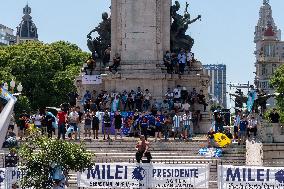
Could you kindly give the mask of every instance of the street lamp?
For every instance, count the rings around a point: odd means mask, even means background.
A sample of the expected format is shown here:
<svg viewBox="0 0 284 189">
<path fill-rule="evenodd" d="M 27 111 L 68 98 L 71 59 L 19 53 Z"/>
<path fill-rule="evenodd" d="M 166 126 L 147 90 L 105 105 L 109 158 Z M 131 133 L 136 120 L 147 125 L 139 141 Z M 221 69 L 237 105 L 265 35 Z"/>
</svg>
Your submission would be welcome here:
<svg viewBox="0 0 284 189">
<path fill-rule="evenodd" d="M 10 84 L 12 95 L 14 93 L 14 89 L 16 85 L 15 81 L 12 79 L 12 82 L 11 80 Z"/>
<path fill-rule="evenodd" d="M 17 87 L 17 90 L 20 94 L 22 92 L 23 88 L 22 84 L 20 83 L 22 82 L 20 82 Z"/>
</svg>

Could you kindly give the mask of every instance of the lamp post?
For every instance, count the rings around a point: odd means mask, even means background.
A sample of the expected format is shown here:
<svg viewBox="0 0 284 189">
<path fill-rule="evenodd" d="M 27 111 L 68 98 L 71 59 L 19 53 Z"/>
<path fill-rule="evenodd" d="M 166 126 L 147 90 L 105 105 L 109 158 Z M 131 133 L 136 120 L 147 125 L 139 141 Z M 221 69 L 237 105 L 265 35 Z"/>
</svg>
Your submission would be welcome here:
<svg viewBox="0 0 284 189">
<path fill-rule="evenodd" d="M 22 82 L 20 82 L 17 87 L 17 90 L 20 94 L 22 92 L 23 88 L 22 84 L 20 83 Z"/>
<path fill-rule="evenodd" d="M 10 91 L 12 95 L 16 94 L 14 93 L 15 91 L 14 89 L 16 88 L 18 93 L 21 94 L 22 90 L 23 92 L 23 87 L 21 83 L 21 81 L 17 86 L 16 83 L 13 78 L 9 83 L 9 86 L 7 82 L 6 81 L 3 85 L 3 89 L 7 90 L 7 91 L 11 90 Z"/>
<path fill-rule="evenodd" d="M 14 89 L 16 85 L 15 81 L 12 79 L 10 83 L 11 93 L 13 94 L 14 93 Z"/>
</svg>

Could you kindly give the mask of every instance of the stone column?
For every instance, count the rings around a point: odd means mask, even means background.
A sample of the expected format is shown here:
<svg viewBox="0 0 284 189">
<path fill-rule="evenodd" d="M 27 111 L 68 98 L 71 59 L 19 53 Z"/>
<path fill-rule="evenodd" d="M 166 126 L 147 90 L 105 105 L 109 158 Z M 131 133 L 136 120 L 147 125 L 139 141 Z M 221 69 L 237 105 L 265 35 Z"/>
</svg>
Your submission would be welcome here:
<svg viewBox="0 0 284 189">
<path fill-rule="evenodd" d="M 164 52 L 170 48 L 170 12 L 171 0 L 122 0 L 112 0 L 112 9 L 111 7 L 112 15 L 112 55 L 117 52 L 121 54 L 122 63 L 129 63 L 150 62 L 161 61 L 163 57 Z"/>
</svg>

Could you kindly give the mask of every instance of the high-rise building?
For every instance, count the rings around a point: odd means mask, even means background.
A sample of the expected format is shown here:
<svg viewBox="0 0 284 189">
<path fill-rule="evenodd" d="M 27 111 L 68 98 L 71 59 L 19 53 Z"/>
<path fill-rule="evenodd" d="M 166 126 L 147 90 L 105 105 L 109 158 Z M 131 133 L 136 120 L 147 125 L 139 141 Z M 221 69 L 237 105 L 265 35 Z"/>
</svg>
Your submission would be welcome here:
<svg viewBox="0 0 284 189">
<path fill-rule="evenodd" d="M 32 18 L 30 15 L 31 13 L 31 9 L 27 4 L 23 9 L 23 13 L 24 15 L 21 22 L 17 28 L 17 43 L 19 43 L 27 41 L 31 41 L 38 40 L 38 36 L 37 29 L 36 25 L 33 23 Z"/>
<path fill-rule="evenodd" d="M 256 69 L 255 85 L 256 85 L 258 89 L 262 89 L 264 91 L 268 94 L 274 93 L 274 91 L 269 84 L 269 80 L 275 71 L 279 66 L 284 64 L 284 43 L 281 39 L 281 30 L 276 28 L 277 27 L 272 16 L 272 10 L 268 0 L 263 0 L 263 4 L 260 9 L 259 14 L 259 19 L 256 27 L 255 28 L 255 34 L 254 41 L 256 44 L 255 57 L 256 55 L 256 61 L 255 65 Z M 270 98 L 267 103 L 271 106 L 275 106 L 275 102 L 274 98 Z"/>
<path fill-rule="evenodd" d="M 10 28 L 1 24 L 0 25 L 0 45 L 11 45 L 15 43 L 16 41 L 16 36 L 14 36 L 13 31 L 14 30 Z"/>
<path fill-rule="evenodd" d="M 227 101 L 226 94 L 227 90 L 226 77 L 226 65 L 222 64 L 218 64 L 214 65 L 215 64 L 212 64 L 208 65 L 203 65 L 203 67 L 206 73 L 209 75 L 210 79 L 210 83 L 208 91 L 212 96 L 218 100 L 221 105 L 225 108 L 227 107 Z"/>
</svg>

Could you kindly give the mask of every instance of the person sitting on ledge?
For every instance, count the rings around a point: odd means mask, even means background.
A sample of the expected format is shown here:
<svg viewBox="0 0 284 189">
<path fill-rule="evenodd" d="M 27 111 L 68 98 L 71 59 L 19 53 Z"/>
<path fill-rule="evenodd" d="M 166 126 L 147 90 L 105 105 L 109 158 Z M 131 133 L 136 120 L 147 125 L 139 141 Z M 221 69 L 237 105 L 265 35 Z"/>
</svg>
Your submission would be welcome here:
<svg viewBox="0 0 284 189">
<path fill-rule="evenodd" d="M 113 65 L 109 66 L 109 71 L 112 72 L 112 69 L 116 71 L 115 72 L 119 71 L 117 69 L 120 65 L 121 58 L 120 57 L 118 53 L 117 52 L 113 58 Z"/>
<path fill-rule="evenodd" d="M 206 108 L 208 105 L 205 100 L 205 95 L 203 94 L 203 90 L 200 90 L 199 94 L 197 95 L 198 103 L 203 105 L 205 107 L 203 108 L 205 113 L 206 109 Z"/>
<path fill-rule="evenodd" d="M 168 74 L 172 74 L 173 70 L 173 66 L 171 62 L 171 55 L 170 51 L 166 51 L 166 54 L 165 54 L 163 59 L 164 63 L 164 64 L 167 68 L 167 72 Z"/>
<path fill-rule="evenodd" d="M 152 158 L 151 153 L 147 150 L 149 150 L 149 142 L 147 141 L 146 140 L 144 135 L 141 135 L 140 137 L 140 141 L 137 142 L 136 147 L 137 152 L 136 153 L 136 159 L 139 164 L 141 160 L 144 155 L 147 159 L 147 163 L 151 163 L 150 162 Z"/>
<path fill-rule="evenodd" d="M 86 74 L 87 75 L 88 75 L 87 71 L 88 70 L 90 70 L 90 74 L 89 75 L 92 75 L 92 73 L 96 66 L 96 64 L 95 60 L 91 57 L 89 57 L 89 59 L 85 62 L 87 63 L 87 67 L 84 68 L 84 70 Z"/>
</svg>

